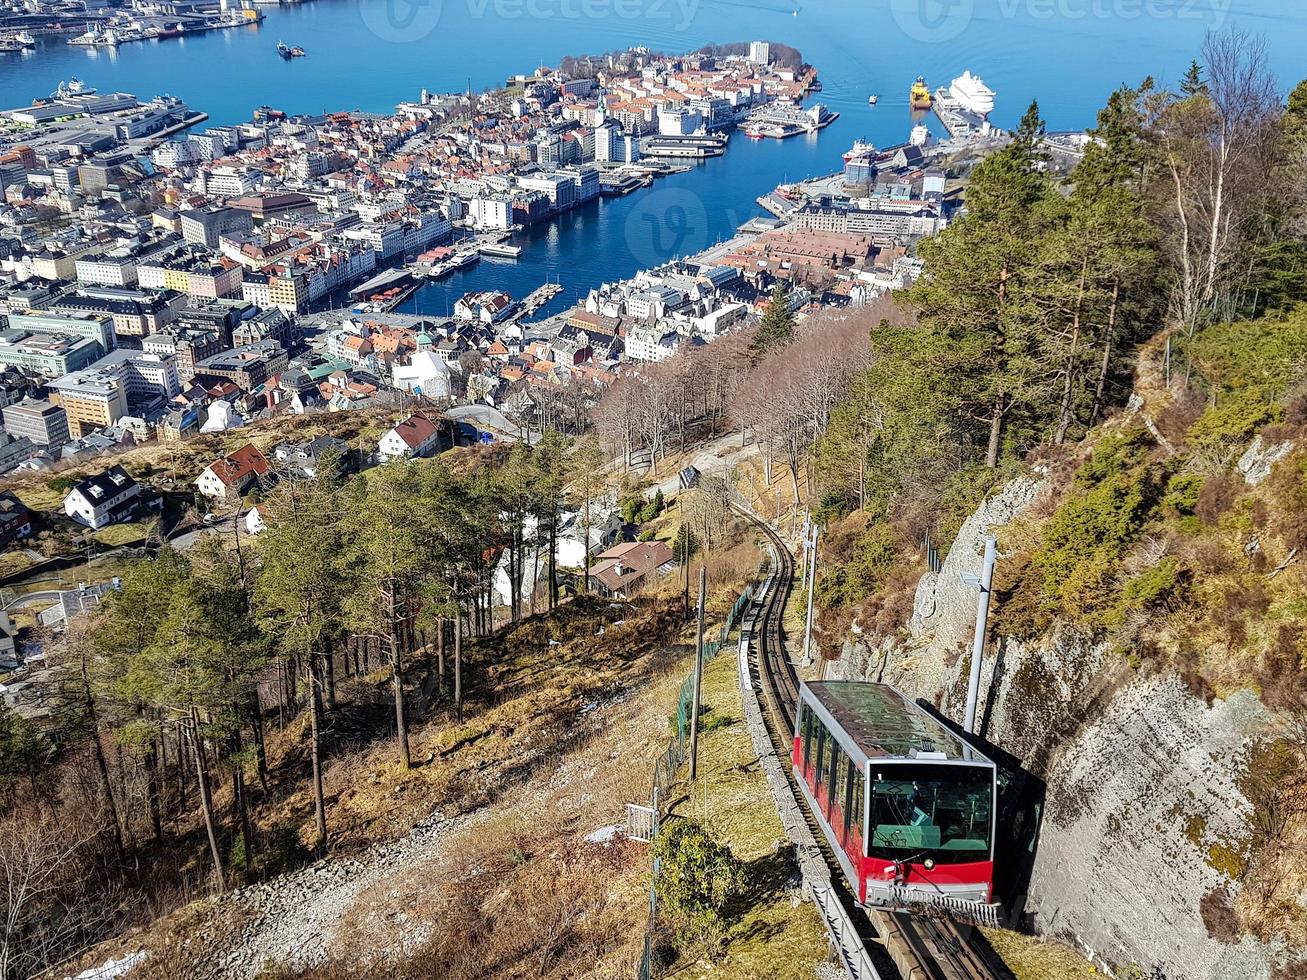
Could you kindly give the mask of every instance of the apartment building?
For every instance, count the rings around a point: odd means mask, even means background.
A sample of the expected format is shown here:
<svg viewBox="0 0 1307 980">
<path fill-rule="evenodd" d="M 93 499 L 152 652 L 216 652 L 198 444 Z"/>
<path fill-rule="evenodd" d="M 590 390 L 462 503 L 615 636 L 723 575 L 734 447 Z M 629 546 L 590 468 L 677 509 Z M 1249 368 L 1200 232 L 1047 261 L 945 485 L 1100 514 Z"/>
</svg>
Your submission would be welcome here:
<svg viewBox="0 0 1307 980">
<path fill-rule="evenodd" d="M 47 400 L 26 399 L 3 409 L 3 429 L 14 438 L 26 438 L 36 445 L 56 450 L 69 440 L 69 430 L 66 413 L 63 408 Z"/>
</svg>

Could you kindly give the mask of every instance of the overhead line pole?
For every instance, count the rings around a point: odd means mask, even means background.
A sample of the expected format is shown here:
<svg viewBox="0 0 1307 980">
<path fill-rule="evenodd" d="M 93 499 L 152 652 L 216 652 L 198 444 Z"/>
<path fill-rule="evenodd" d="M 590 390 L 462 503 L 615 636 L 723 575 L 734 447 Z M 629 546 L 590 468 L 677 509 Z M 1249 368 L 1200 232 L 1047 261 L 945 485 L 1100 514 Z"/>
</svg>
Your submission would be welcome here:
<svg viewBox="0 0 1307 980">
<path fill-rule="evenodd" d="M 807 584 L 807 602 L 804 644 L 804 666 L 810 666 L 812 662 L 812 651 L 811 647 L 812 635 L 815 582 L 817 565 L 817 549 L 820 527 L 814 522 L 811 527 L 811 538 L 807 549 L 811 554 L 811 560 L 806 564 Z"/>
<path fill-rule="evenodd" d="M 691 718 L 690 775 L 691 781 L 697 777 L 697 756 L 699 729 L 699 718 L 701 707 L 701 690 L 704 656 L 704 645 L 703 641 L 705 612 L 706 567 L 701 565 L 699 580 L 699 596 L 698 600 L 696 653 Z"/>
</svg>

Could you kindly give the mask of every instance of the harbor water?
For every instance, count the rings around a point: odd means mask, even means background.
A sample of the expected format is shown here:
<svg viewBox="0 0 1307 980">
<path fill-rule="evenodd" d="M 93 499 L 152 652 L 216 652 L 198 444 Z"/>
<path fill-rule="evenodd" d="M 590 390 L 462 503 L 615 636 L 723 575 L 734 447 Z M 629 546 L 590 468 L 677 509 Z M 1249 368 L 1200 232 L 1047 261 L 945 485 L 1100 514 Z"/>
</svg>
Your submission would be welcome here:
<svg viewBox="0 0 1307 980">
<path fill-rule="evenodd" d="M 754 200 L 780 183 L 836 171 L 844 150 L 859 136 L 884 145 L 906 141 L 914 121 L 908 105 L 908 86 L 921 74 L 934 89 L 970 68 L 999 94 L 994 124 L 1011 126 L 1036 98 L 1052 130 L 1088 127 L 1112 88 L 1153 75 L 1165 81 L 1180 78 L 1211 29 L 1235 27 L 1267 36 L 1271 62 L 1285 90 L 1307 74 L 1307 22 L 1279 0 L 808 0 L 311 0 L 300 4 L 262 5 L 263 24 L 173 39 L 136 42 L 113 49 L 75 47 L 51 38 L 32 51 L 0 54 L 0 104 L 9 108 L 48 94 L 72 75 L 103 91 L 176 95 L 210 116 L 210 125 L 244 121 L 264 103 L 292 113 L 355 108 L 383 112 L 428 91 L 483 90 L 540 64 L 556 65 L 566 55 L 597 54 L 638 45 L 671 54 L 706 44 L 762 38 L 795 46 L 819 69 L 824 90 L 815 97 L 841 115 L 827 130 L 782 141 L 732 138 L 728 152 L 624 197 L 603 199 L 517 237 L 525 252 L 518 260 L 489 258 L 420 289 L 400 310 L 444 315 L 467 290 L 499 288 L 520 298 L 545 281 L 561 282 L 565 290 L 544 311 L 557 311 L 593 286 L 719 241 L 759 211 Z M 307 56 L 284 61 L 276 52 L 277 41 L 303 46 Z"/>
</svg>

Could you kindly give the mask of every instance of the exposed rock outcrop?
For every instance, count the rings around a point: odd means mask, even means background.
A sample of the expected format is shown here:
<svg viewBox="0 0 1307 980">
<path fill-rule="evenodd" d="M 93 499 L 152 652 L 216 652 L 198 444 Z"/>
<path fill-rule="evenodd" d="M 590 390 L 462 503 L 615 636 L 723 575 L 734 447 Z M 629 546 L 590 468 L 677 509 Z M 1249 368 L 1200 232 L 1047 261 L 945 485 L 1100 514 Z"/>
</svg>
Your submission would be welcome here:
<svg viewBox="0 0 1307 980">
<path fill-rule="evenodd" d="M 1025 910 L 1037 931 L 1073 940 L 1105 970 L 1133 967 L 1170 980 L 1267 980 L 1279 953 L 1246 937 L 1236 944 L 1210 937 L 1199 904 L 1213 890 L 1229 886 L 1228 861 L 1248 843 L 1251 807 L 1239 786 L 1248 755 L 1266 717 L 1256 696 L 1246 691 L 1209 704 L 1192 694 L 1174 672 L 1136 672 L 1105 645 L 1063 628 L 1033 643 L 1002 641 L 986 650 L 981 689 L 981 733 L 1046 782 L 1047 795 Z M 834 668 L 838 676 L 882 680 L 930 701 L 952 718 L 962 718 L 976 606 L 976 592 L 959 580 L 959 572 L 979 573 L 984 536 L 1019 515 L 1042 491 L 1038 481 L 1020 478 L 979 508 L 965 524 L 938 574 L 922 576 L 906 639 L 870 648 L 862 638 L 851 639 Z"/>
</svg>

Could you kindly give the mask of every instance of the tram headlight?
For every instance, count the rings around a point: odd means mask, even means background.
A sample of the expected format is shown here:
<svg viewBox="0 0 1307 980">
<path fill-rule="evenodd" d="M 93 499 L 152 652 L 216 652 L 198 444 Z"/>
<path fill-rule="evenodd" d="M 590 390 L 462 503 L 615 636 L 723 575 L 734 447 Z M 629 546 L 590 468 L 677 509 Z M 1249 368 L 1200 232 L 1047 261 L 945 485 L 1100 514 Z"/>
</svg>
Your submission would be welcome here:
<svg viewBox="0 0 1307 980">
<path fill-rule="evenodd" d="M 928 871 L 934 871 L 936 864 L 935 859 L 927 857 L 923 862 L 923 867 Z"/>
</svg>

